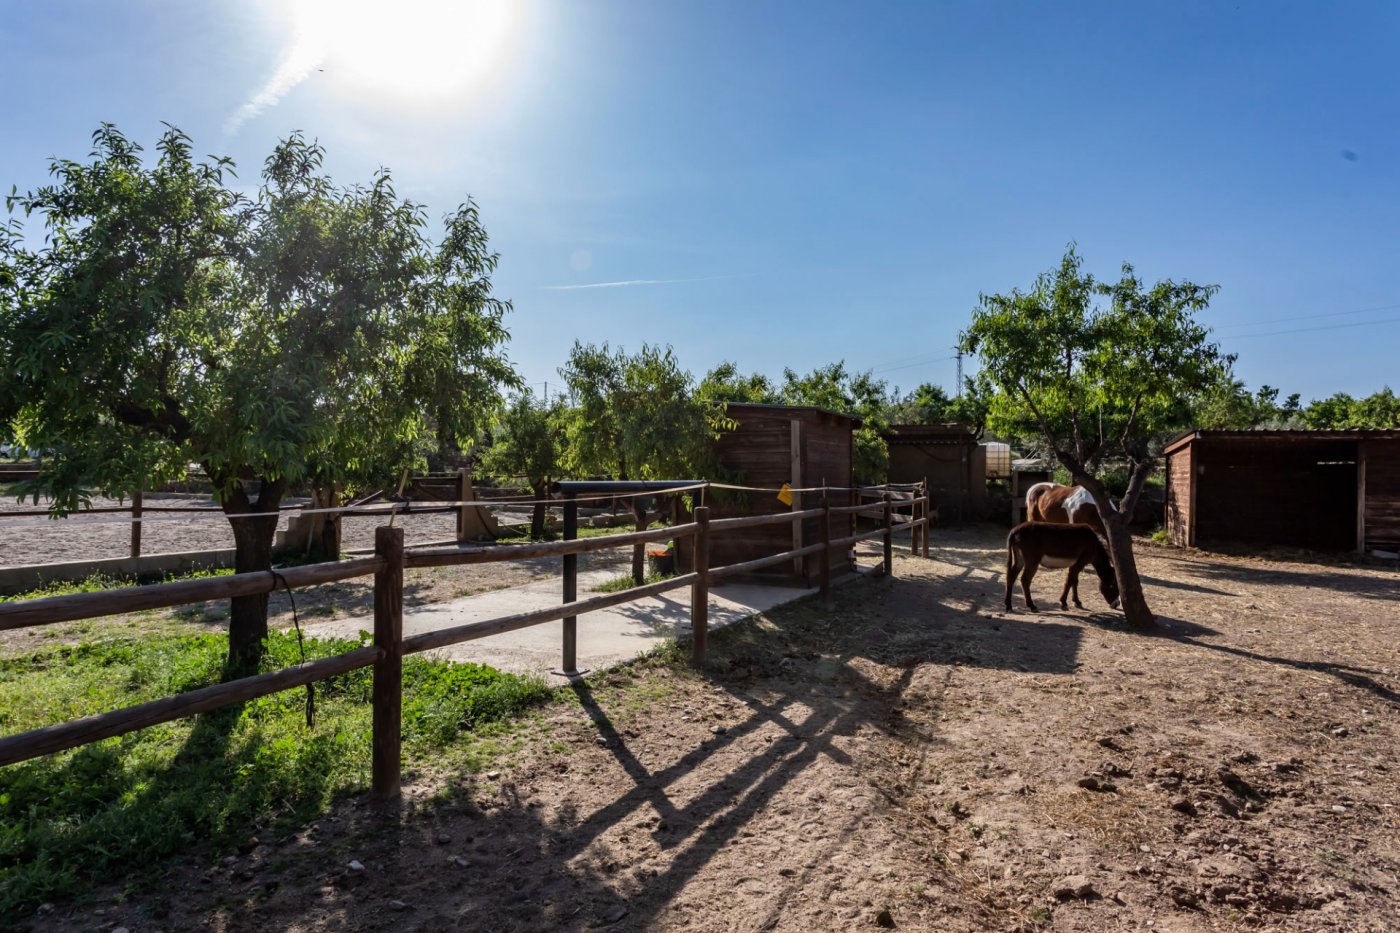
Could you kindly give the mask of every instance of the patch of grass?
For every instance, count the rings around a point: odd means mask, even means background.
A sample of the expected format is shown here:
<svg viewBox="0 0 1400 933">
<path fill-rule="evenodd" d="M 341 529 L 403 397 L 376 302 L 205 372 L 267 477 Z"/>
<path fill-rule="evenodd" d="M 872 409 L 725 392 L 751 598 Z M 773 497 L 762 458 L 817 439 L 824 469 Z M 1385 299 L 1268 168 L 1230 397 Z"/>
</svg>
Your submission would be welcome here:
<svg viewBox="0 0 1400 933">
<path fill-rule="evenodd" d="M 1169 531 L 1165 528 L 1160 528 L 1152 532 L 1151 539 L 1155 543 L 1161 545 L 1171 545 Z"/>
<path fill-rule="evenodd" d="M 233 569 L 199 569 L 183 574 L 166 573 L 162 576 L 138 577 L 95 572 L 80 581 L 53 581 L 30 590 L 7 596 L 0 595 L 0 603 L 102 591 L 153 583 L 213 578 L 232 574 Z"/>
<path fill-rule="evenodd" d="M 603 583 L 594 588 L 596 592 L 619 592 L 631 589 L 638 585 L 634 581 L 632 574 L 628 572 Z M 652 573 L 645 576 L 642 585 L 659 582 L 674 577 L 676 574 L 666 574 Z"/>
<path fill-rule="evenodd" d="M 155 875 L 174 854 L 203 845 L 225 852 L 253 834 L 280 834 L 323 813 L 334 799 L 366 788 L 370 761 L 370 670 L 363 669 L 316 684 L 316 727 L 306 728 L 304 690 L 279 693 L 232 708 L 150 728 L 63 753 L 0 769 L 0 928 L 43 901 L 76 896 L 107 880 Z M 227 649 L 226 635 L 208 635 L 63 646 L 0 661 L 0 732 L 8 734 L 218 683 Z M 509 747 L 505 740 L 477 743 L 476 735 L 503 734 L 506 721 L 552 695 L 543 681 L 498 672 L 488 667 L 415 657 L 404 660 L 403 736 L 408 764 L 439 758 L 445 749 L 481 768 L 492 751 Z M 274 633 L 269 639 L 265 669 L 285 667 L 301 661 L 294 634 Z M 307 660 L 359 648 L 361 640 L 308 639 Z"/>
</svg>

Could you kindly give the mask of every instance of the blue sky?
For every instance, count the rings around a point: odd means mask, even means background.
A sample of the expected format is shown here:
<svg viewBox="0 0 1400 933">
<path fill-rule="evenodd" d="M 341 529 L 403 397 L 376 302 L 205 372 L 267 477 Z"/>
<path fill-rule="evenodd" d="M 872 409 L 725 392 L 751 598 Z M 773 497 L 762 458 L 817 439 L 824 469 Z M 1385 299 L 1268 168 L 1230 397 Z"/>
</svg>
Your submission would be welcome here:
<svg viewBox="0 0 1400 933">
<path fill-rule="evenodd" d="M 50 2 L 0 4 L 0 77 L 8 99 L 0 148 L 0 183 L 26 189 L 44 182 L 49 156 L 82 158 L 97 122 L 112 121 L 149 148 L 166 120 L 193 135 L 197 151 L 233 156 L 248 186 L 276 139 L 298 128 L 327 146 L 329 171 L 340 182 L 366 181 L 378 165 L 392 168 L 399 188 L 439 216 L 471 194 L 502 257 L 495 291 L 512 302 L 510 355 L 530 383 L 553 382 L 573 340 L 671 344 L 696 377 L 723 359 L 773 375 L 841 359 L 908 389 L 925 380 L 953 387 L 952 346 L 979 294 L 1027 286 L 1075 240 L 1091 272 L 1111 278 L 1126 259 L 1148 280 L 1169 277 L 1222 286 L 1206 317 L 1245 380 L 1314 396 L 1400 386 L 1400 7 L 1392 3 L 1111 3 L 523 2 L 501 13 L 455 3 L 448 14 L 431 2 Z"/>
</svg>

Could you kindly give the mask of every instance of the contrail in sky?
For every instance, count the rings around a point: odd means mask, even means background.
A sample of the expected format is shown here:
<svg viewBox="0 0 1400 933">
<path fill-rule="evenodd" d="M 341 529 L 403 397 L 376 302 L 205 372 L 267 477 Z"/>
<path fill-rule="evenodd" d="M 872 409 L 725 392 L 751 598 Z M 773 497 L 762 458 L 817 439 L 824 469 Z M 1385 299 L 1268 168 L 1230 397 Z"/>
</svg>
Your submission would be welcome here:
<svg viewBox="0 0 1400 933">
<path fill-rule="evenodd" d="M 642 285 L 652 285 L 685 283 L 720 280 L 731 276 L 711 276 L 709 277 L 672 279 L 626 280 L 584 284 L 562 285 L 549 285 L 540 287 L 547 290 L 573 290 L 626 287 Z"/>
<path fill-rule="evenodd" d="M 226 121 L 224 130 L 227 135 L 235 134 L 244 124 L 275 104 L 293 88 L 304 80 L 324 60 L 326 53 L 325 42 L 311 35 L 303 23 L 275 71 L 265 84 Z"/>
</svg>

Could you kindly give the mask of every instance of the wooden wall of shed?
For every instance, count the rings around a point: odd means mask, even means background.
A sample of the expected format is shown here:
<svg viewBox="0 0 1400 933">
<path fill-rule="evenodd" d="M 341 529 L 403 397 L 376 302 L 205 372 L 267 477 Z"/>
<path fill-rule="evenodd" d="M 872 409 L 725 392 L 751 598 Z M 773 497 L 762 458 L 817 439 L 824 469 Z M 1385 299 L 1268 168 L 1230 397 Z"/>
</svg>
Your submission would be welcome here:
<svg viewBox="0 0 1400 933">
<path fill-rule="evenodd" d="M 1189 444 L 1168 455 L 1166 466 L 1165 512 L 1164 521 L 1171 543 L 1180 547 L 1194 546 L 1191 509 L 1192 499 L 1193 452 L 1194 444 Z"/>
<path fill-rule="evenodd" d="M 715 442 L 720 463 L 741 475 L 736 484 L 775 489 L 786 483 L 799 488 L 826 485 L 845 488 L 852 484 L 852 433 L 849 420 L 814 411 L 755 408 L 730 413 L 739 421 L 739 428 L 725 433 Z M 784 523 L 714 535 L 711 542 L 711 565 L 718 566 L 746 561 L 793 548 L 796 543 L 792 524 Z M 791 508 L 781 503 L 773 492 L 732 493 L 715 490 L 708 501 L 712 519 L 755 514 L 771 514 L 815 507 L 820 503 L 820 493 L 798 494 Z M 758 576 L 805 585 L 815 585 L 819 572 L 819 556 L 805 558 L 801 571 L 790 565 L 778 566 Z M 800 538 L 807 545 L 821 540 L 820 519 L 803 520 Z M 830 559 L 833 572 L 842 573 L 851 567 L 846 549 L 832 548 Z M 833 519 L 832 537 L 851 535 L 853 520 L 845 515 Z M 832 492 L 829 497 L 833 507 L 853 502 L 848 492 Z M 793 421 L 801 424 L 799 442 L 794 459 Z"/>
<path fill-rule="evenodd" d="M 888 482 L 900 484 L 928 481 L 931 504 L 943 520 L 972 520 L 984 517 L 987 494 L 985 449 L 974 441 L 966 444 L 899 442 L 889 442 Z"/>
<path fill-rule="evenodd" d="M 1392 441 L 1369 440 L 1361 442 L 1361 457 L 1364 462 L 1364 550 L 1383 550 L 1400 553 L 1400 442 Z"/>
</svg>

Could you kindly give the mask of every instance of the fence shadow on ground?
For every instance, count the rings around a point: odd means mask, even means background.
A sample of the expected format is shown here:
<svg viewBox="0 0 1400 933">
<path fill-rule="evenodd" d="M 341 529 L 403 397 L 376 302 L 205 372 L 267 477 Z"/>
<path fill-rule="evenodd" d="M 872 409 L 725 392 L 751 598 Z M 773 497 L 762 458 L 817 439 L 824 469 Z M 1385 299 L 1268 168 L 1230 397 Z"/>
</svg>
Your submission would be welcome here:
<svg viewBox="0 0 1400 933">
<path fill-rule="evenodd" d="M 782 797 L 818 779 L 808 769 L 827 758 L 847 769 L 860 767 L 848 750 L 856 735 L 893 738 L 915 750 L 937 748 L 936 730 L 912 724 L 898 713 L 921 664 L 977 664 L 1017 671 L 1072 672 L 1083 630 L 1048 619 L 992 619 L 967 612 L 966 601 L 982 583 L 973 580 L 962 595 L 933 580 L 864 581 L 838 591 L 834 609 L 826 613 L 813 598 L 713 633 L 705 680 L 730 709 L 723 730 L 661 753 L 645 723 L 618 724 L 619 705 L 600 694 L 604 686 L 577 680 L 570 687 L 592 730 L 580 735 L 588 750 L 556 762 L 593 786 L 585 801 L 540 799 L 529 769 L 500 779 L 464 776 L 452 794 L 409 813 L 361 805 L 339 827 L 322 820 L 314 848 L 293 840 L 263 858 L 296 861 L 307 882 L 276 891 L 253 870 L 232 870 L 223 915 L 250 928 L 294 925 L 353 926 L 384 915 L 388 900 L 399 901 L 405 926 L 431 931 L 469 925 L 505 930 L 646 929 L 666 921 L 712 916 L 716 904 L 692 902 L 685 888 L 719 856 L 734 858 L 732 846 L 749 844 L 757 818 Z M 858 838 L 863 812 L 834 807 L 821 819 L 820 835 L 793 865 L 766 917 L 751 917 L 755 930 L 780 919 L 814 874 Z M 352 857 L 367 867 L 356 873 L 345 868 Z"/>
</svg>

